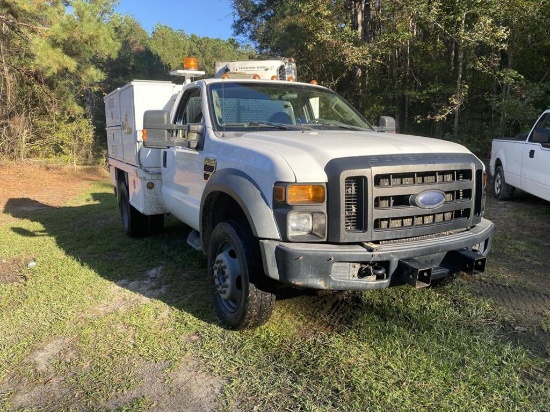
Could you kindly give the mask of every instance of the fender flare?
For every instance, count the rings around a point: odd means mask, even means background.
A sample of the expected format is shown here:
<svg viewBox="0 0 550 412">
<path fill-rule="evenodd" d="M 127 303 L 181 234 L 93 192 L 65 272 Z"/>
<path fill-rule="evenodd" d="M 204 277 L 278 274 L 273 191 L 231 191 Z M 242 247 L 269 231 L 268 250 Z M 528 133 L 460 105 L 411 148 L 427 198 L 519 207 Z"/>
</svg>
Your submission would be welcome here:
<svg viewBox="0 0 550 412">
<path fill-rule="evenodd" d="M 237 169 L 223 169 L 214 173 L 208 181 L 202 194 L 199 227 L 204 229 L 204 224 L 203 220 L 206 201 L 209 195 L 215 192 L 223 193 L 229 196 L 236 201 L 244 213 L 250 225 L 252 232 L 255 236 L 261 238 L 282 239 L 272 211 L 268 204 L 267 200 L 258 186 L 250 176 Z"/>
<path fill-rule="evenodd" d="M 496 175 L 496 169 L 498 165 L 502 165 L 503 171 L 508 169 L 505 168 L 506 161 L 505 152 L 502 148 L 498 148 L 500 149 L 495 153 L 494 162 L 492 165 L 492 168 L 490 168 L 490 172 L 493 177 Z"/>
</svg>

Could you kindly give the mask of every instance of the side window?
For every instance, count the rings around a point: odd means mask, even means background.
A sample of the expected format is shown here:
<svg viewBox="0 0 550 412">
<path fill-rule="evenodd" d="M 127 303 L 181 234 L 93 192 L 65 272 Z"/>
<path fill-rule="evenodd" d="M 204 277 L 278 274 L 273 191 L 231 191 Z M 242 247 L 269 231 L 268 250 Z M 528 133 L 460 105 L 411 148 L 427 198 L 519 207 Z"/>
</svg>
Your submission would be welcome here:
<svg viewBox="0 0 550 412">
<path fill-rule="evenodd" d="M 529 138 L 529 141 L 535 143 L 547 144 L 550 143 L 550 113 L 547 113 L 541 117 L 536 124 Z"/>
<path fill-rule="evenodd" d="M 175 123 L 181 125 L 192 123 L 198 123 L 202 122 L 202 106 L 200 93 L 200 89 L 196 88 L 188 91 L 183 95 L 175 114 Z"/>
</svg>

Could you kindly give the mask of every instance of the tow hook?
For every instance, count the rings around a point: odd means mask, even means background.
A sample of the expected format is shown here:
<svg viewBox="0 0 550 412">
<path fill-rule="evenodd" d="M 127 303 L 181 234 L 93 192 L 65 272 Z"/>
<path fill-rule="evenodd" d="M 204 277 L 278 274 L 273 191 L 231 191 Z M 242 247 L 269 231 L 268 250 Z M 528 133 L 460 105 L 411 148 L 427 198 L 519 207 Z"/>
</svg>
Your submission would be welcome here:
<svg viewBox="0 0 550 412">
<path fill-rule="evenodd" d="M 386 279 L 386 272 L 385 268 L 377 264 L 372 265 L 365 265 L 360 268 L 357 275 L 358 278 L 369 281 L 384 280 Z"/>
<path fill-rule="evenodd" d="M 402 280 L 403 280 L 411 285 L 416 288 L 420 288 L 429 286 L 431 282 L 432 268 L 422 264 L 418 261 L 414 259 L 400 259 L 399 262 L 399 267 Z"/>
<path fill-rule="evenodd" d="M 469 250 L 460 250 L 458 251 L 452 251 L 447 254 L 445 261 L 453 262 L 456 265 L 458 265 L 460 270 L 468 274 L 473 275 L 478 275 L 485 271 L 486 260 L 485 256 L 478 252 L 473 251 Z"/>
</svg>

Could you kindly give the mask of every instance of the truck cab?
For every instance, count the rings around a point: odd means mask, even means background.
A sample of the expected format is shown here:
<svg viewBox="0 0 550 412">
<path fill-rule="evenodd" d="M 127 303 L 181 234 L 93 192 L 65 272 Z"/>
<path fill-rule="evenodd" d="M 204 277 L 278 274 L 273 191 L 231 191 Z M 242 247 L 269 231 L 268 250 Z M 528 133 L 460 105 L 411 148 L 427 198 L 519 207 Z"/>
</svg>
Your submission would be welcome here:
<svg viewBox="0 0 550 412">
<path fill-rule="evenodd" d="M 462 271 L 474 274 L 483 272 L 494 225 L 484 218 L 485 172 L 483 163 L 465 148 L 457 144 L 429 138 L 395 134 L 393 118 L 385 118 L 383 127 L 374 127 L 339 95 L 322 86 L 281 79 L 296 76 L 295 68 L 283 62 L 273 71 L 257 69 L 263 76 L 240 72 L 236 77 L 224 76 L 236 70 L 220 70 L 221 77 L 187 82 L 173 98 L 172 106 L 143 111 L 143 131 L 138 144 L 158 158 L 158 165 L 149 169 L 110 159 L 112 179 L 117 191 L 123 224 L 128 235 L 137 234 L 161 222 L 159 217 L 168 212 L 192 228 L 187 243 L 206 254 L 215 308 L 223 324 L 234 329 L 257 326 L 267 320 L 274 306 L 276 289 L 284 284 L 302 288 L 342 290 L 370 290 L 408 283 L 418 288 L 439 283 Z M 135 175 L 137 185 L 158 208 L 146 214 L 132 201 L 131 186 L 125 183 L 129 175 Z"/>
<path fill-rule="evenodd" d="M 541 114 L 528 133 L 523 133 L 512 139 L 501 138 L 493 140 L 491 150 L 490 171 L 494 179 L 494 195 L 499 200 L 508 200 L 512 195 L 516 187 L 550 202 L 550 108 Z"/>
</svg>

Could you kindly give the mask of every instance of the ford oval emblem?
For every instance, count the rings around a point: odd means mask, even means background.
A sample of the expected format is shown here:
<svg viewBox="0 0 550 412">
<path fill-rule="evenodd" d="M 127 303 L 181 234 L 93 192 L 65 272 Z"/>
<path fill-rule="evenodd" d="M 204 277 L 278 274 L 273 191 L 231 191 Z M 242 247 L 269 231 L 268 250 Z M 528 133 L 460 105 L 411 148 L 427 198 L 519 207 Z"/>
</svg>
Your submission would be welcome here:
<svg viewBox="0 0 550 412">
<path fill-rule="evenodd" d="M 435 190 L 428 190 L 416 195 L 411 195 L 410 202 L 411 206 L 416 206 L 425 209 L 433 209 L 438 207 L 442 205 L 445 201 L 445 195 L 443 192 Z"/>
</svg>

